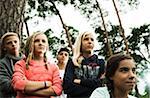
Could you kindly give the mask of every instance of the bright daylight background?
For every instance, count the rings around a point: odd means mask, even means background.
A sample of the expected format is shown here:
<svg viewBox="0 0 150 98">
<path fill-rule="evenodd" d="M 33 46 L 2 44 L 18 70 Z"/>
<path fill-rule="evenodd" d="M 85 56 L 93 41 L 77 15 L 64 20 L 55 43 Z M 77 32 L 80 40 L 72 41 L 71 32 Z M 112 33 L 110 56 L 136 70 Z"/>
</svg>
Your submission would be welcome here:
<svg viewBox="0 0 150 98">
<path fill-rule="evenodd" d="M 123 7 L 119 7 L 118 3 L 116 8 L 124 10 L 124 12 L 121 12 L 120 15 L 123 26 L 125 28 L 125 32 L 126 34 L 130 34 L 130 28 L 133 27 L 138 27 L 144 24 L 150 24 L 150 11 L 149 13 L 150 7 L 150 0 L 140 0 L 140 5 L 139 3 L 138 9 L 134 9 L 132 10 L 128 7 L 130 6 Z M 65 23 L 66 24 L 72 26 L 80 32 L 85 31 L 93 31 L 92 26 L 91 28 L 90 23 L 93 21 L 87 21 L 87 19 L 77 11 L 70 5 L 69 5 L 65 7 L 61 6 L 57 7 L 59 10 Z M 45 19 L 35 17 L 31 20 L 28 21 L 28 25 L 30 34 L 33 32 L 38 31 L 44 31 L 50 28 L 56 33 L 56 36 L 61 34 L 62 29 L 62 25 L 61 24 L 58 16 L 53 16 L 55 17 L 48 17 Z M 106 9 L 109 13 L 109 14 L 105 19 L 106 22 L 110 21 L 113 25 L 119 24 L 118 21 L 115 10 L 114 9 L 113 4 L 111 0 L 108 0 L 101 2 L 98 0 L 101 7 L 101 8 Z M 140 93 L 144 94 L 143 93 L 146 82 L 150 84 L 150 72 L 144 76 L 147 76 L 143 79 L 138 79 L 140 80 L 139 85 L 140 89 Z M 146 50 L 143 49 L 143 53 L 148 57 Z M 24 32 L 26 33 L 26 31 L 24 28 Z M 99 19 L 101 19 L 100 17 Z M 101 3 L 103 4 L 100 4 Z"/>
</svg>

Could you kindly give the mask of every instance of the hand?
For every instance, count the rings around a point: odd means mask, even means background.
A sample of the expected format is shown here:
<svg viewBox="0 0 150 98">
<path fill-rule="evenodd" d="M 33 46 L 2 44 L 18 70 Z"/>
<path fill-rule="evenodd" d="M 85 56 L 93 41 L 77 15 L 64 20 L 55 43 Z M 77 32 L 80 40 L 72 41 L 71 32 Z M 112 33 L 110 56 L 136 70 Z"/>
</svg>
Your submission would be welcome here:
<svg viewBox="0 0 150 98">
<path fill-rule="evenodd" d="M 74 79 L 74 83 L 79 84 L 80 84 L 81 80 L 79 79 Z"/>
<path fill-rule="evenodd" d="M 45 81 L 46 83 L 46 87 L 48 87 L 52 86 L 52 83 L 49 81 Z"/>
</svg>

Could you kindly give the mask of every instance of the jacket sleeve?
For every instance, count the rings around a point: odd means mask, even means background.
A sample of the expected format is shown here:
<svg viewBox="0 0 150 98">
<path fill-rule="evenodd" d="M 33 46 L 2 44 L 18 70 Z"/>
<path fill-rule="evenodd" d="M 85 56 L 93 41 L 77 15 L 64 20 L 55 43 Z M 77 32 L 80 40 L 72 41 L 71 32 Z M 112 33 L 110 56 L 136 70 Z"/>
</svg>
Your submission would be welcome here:
<svg viewBox="0 0 150 98">
<path fill-rule="evenodd" d="M 11 85 L 12 74 L 10 73 L 8 73 L 7 69 L 9 68 L 6 68 L 5 63 L 4 65 L 1 61 L 0 66 L 0 89 L 2 92 L 9 93 L 14 93 L 15 92 L 12 86 Z"/>
<path fill-rule="evenodd" d="M 103 59 L 98 59 L 98 61 L 97 62 L 100 67 L 99 72 L 99 74 L 97 78 L 95 79 L 81 79 L 81 83 L 80 84 L 84 86 L 88 87 L 92 89 L 97 89 L 95 88 L 99 87 L 103 85 L 103 79 L 101 79 L 101 77 L 104 73 L 105 69 L 105 63 Z"/>
<path fill-rule="evenodd" d="M 67 64 L 64 77 L 63 82 L 63 88 L 65 93 L 72 96 L 76 96 L 81 95 L 87 92 L 91 92 L 91 89 L 87 87 L 86 87 L 73 83 L 74 77 L 75 79 L 74 70 L 74 66 L 72 60 L 69 60 Z"/>
</svg>

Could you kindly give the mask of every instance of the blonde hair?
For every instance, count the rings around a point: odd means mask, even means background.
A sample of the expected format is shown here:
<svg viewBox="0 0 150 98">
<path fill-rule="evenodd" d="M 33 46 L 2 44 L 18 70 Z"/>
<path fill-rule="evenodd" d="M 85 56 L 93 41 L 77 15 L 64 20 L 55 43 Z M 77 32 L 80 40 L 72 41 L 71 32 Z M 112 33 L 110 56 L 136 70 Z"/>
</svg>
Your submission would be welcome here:
<svg viewBox="0 0 150 98">
<path fill-rule="evenodd" d="M 34 53 L 34 41 L 37 35 L 38 36 L 38 35 L 46 35 L 43 32 L 39 32 L 39 31 L 38 32 L 35 32 L 27 39 L 25 47 L 24 47 L 24 53 L 27 58 L 26 58 L 26 69 L 29 69 L 29 61 L 33 59 L 33 56 L 35 56 L 33 54 Z M 47 57 L 46 57 L 46 53 L 44 55 L 45 66 L 47 70 Z M 48 49 L 48 41 L 47 41 L 47 50 L 50 50 Z M 48 39 L 47 39 L 48 40 Z"/>
<path fill-rule="evenodd" d="M 0 47 L 0 58 L 3 58 L 5 56 L 6 52 L 5 48 L 4 47 L 4 43 L 6 38 L 10 36 L 14 36 L 18 37 L 19 40 L 19 37 L 17 33 L 13 32 L 8 32 L 6 33 L 2 36 L 0 42 L 1 40 L 0 44 L 1 42 Z"/>
<path fill-rule="evenodd" d="M 86 35 L 89 34 L 93 35 L 94 37 L 94 42 L 95 40 L 95 34 L 91 32 L 85 31 L 87 32 L 80 33 L 78 37 L 77 36 L 76 40 L 74 44 L 73 53 L 73 61 L 74 65 L 80 67 L 81 61 L 82 63 L 83 57 L 81 51 L 82 47 L 82 43 L 83 37 L 84 39 Z M 94 52 L 92 51 L 91 51 L 92 53 Z"/>
</svg>

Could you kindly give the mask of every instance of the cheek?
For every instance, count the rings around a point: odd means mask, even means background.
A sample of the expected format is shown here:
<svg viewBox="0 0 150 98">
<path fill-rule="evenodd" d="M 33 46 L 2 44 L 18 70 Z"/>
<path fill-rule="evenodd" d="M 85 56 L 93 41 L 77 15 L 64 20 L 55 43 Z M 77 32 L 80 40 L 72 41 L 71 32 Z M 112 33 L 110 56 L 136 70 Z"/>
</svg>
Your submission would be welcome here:
<svg viewBox="0 0 150 98">
<path fill-rule="evenodd" d="M 119 85 L 125 82 L 123 81 L 126 81 L 127 77 L 126 75 L 121 75 L 117 74 L 117 75 L 112 78 L 112 79 L 116 85 Z"/>
</svg>

